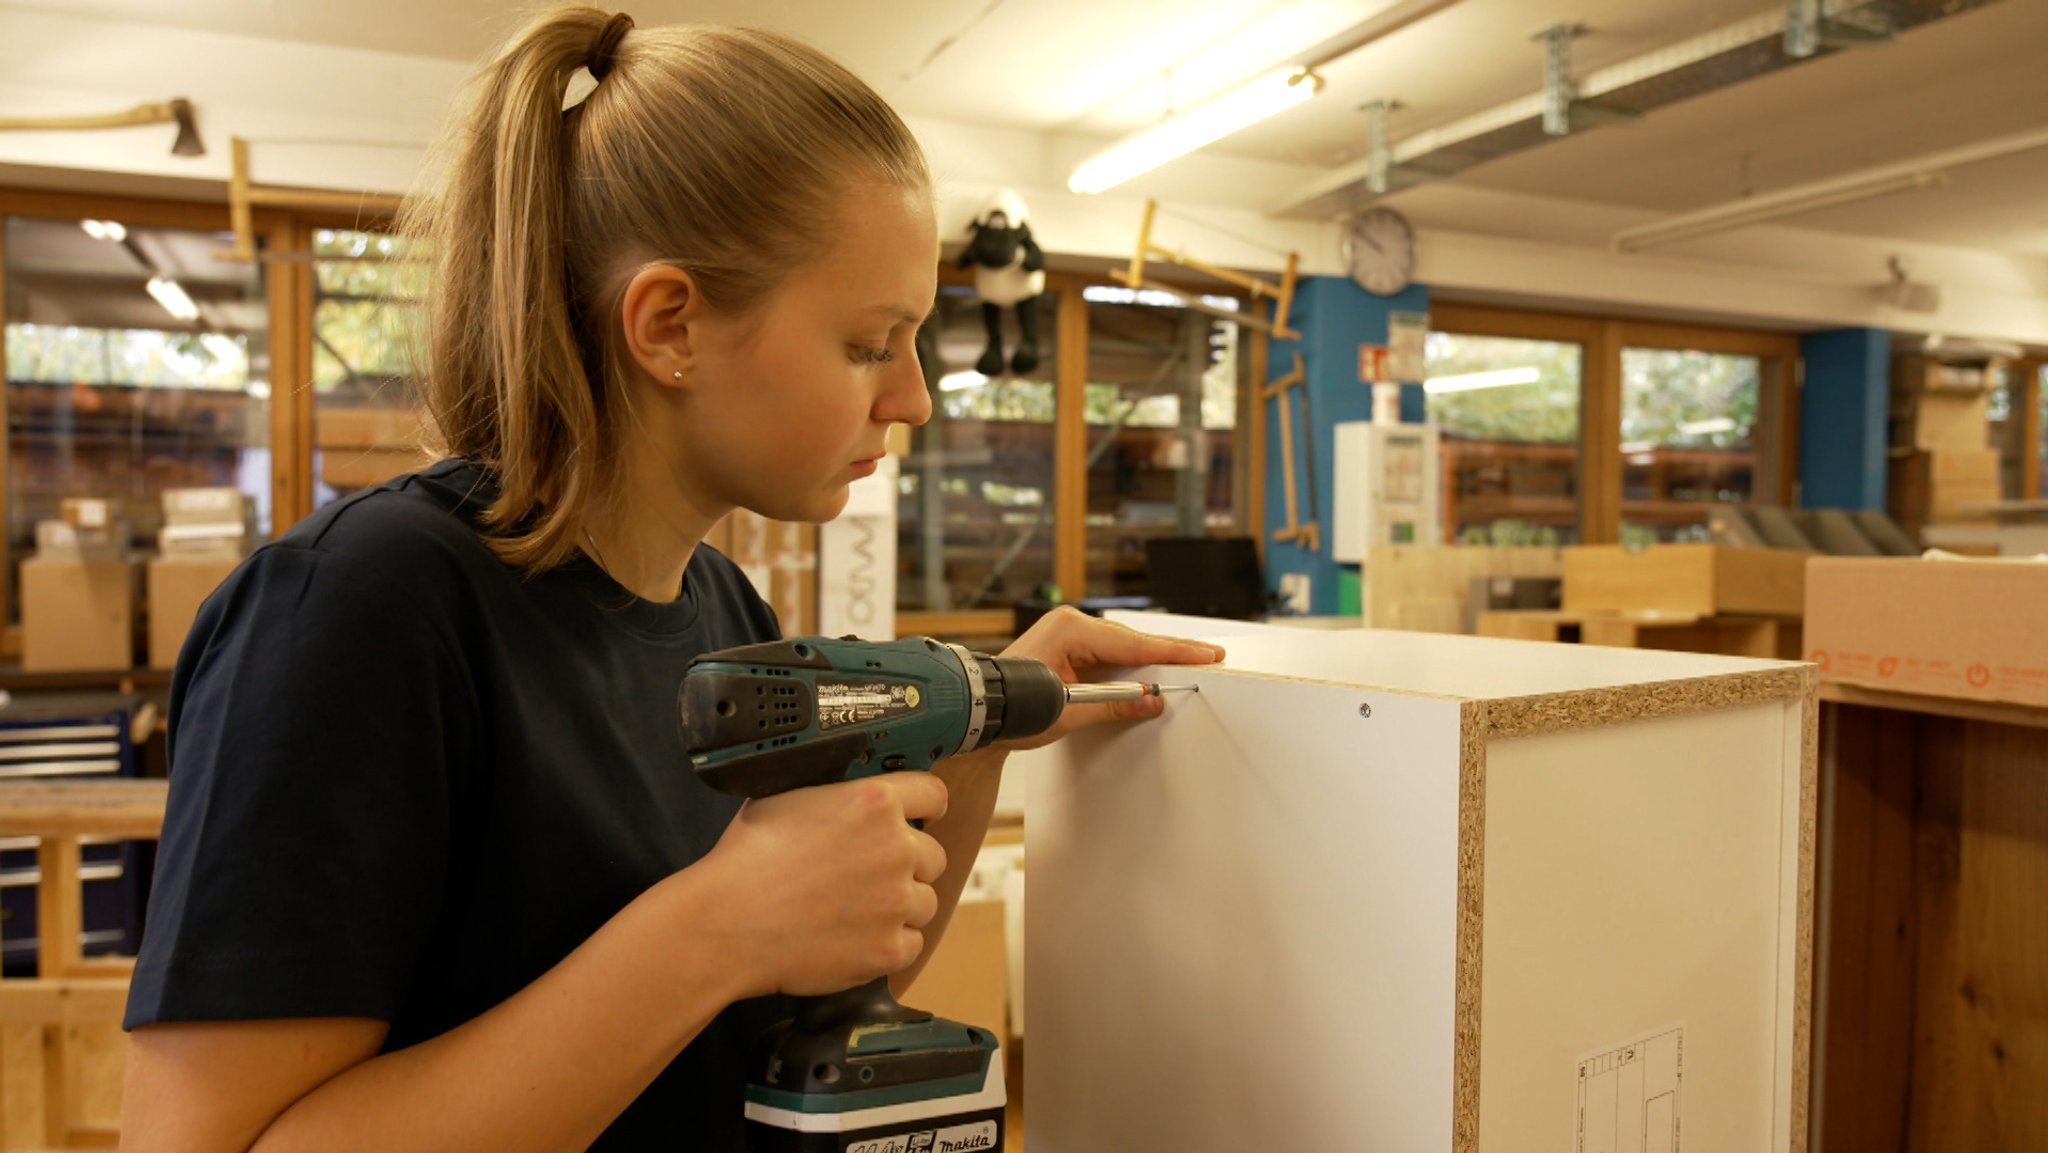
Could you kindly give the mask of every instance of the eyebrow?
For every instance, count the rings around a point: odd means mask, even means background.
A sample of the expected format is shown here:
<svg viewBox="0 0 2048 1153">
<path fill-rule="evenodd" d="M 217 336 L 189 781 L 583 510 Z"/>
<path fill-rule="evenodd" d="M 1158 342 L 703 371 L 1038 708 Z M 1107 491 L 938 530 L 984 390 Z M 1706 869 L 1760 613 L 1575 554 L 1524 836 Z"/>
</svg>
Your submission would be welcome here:
<svg viewBox="0 0 2048 1153">
<path fill-rule="evenodd" d="M 937 312 L 936 301 L 932 306 L 924 311 L 893 304 L 884 304 L 871 306 L 864 311 L 872 314 L 883 314 L 914 326 L 920 326 Z"/>
</svg>

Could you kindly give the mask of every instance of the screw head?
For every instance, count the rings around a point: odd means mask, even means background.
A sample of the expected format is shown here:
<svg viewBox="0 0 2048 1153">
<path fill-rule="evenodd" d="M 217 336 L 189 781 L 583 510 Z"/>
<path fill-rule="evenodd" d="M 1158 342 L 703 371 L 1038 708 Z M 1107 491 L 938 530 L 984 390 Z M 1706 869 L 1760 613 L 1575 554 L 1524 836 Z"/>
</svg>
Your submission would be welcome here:
<svg viewBox="0 0 2048 1153">
<path fill-rule="evenodd" d="M 1358 710 L 1359 716 L 1365 719 L 1370 719 L 1372 715 L 1372 710 L 1369 703 L 1361 703 Z"/>
</svg>

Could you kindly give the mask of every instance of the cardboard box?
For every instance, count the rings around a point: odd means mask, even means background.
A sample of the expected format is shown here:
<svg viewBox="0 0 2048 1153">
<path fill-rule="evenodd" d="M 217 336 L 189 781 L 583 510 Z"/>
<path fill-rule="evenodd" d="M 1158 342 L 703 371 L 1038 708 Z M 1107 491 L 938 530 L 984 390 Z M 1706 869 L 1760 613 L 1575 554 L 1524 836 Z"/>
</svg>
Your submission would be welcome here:
<svg viewBox="0 0 2048 1153">
<path fill-rule="evenodd" d="M 121 518 L 117 500 L 106 498 L 88 498 L 74 497 L 61 499 L 59 503 L 59 516 L 63 522 L 82 529 L 103 529 Z"/>
<path fill-rule="evenodd" d="M 1007 1037 L 1008 975 L 1004 901 L 961 899 L 940 943 L 904 999 L 907 1004 L 949 1019 L 987 1029 L 1001 1039 Z"/>
<path fill-rule="evenodd" d="M 1825 558 L 1815 560 L 1808 570 L 1806 630 L 1808 657 L 1820 666 L 1822 681 L 1890 691 L 2048 707 L 2048 572 L 2048 563 L 2009 561 L 1939 561 L 1910 558 Z"/>
<path fill-rule="evenodd" d="M 240 563 L 240 557 L 214 558 L 191 558 L 175 556 L 161 556 L 151 560 L 147 569 L 148 663 L 153 668 L 169 668 L 174 665 L 200 605 Z"/>
<path fill-rule="evenodd" d="M 36 523 L 36 555 L 59 561 L 85 563 L 101 561 L 116 562 L 125 560 L 130 544 L 130 526 L 127 521 L 119 519 L 99 525 L 82 527 L 67 520 L 43 520 Z"/>
<path fill-rule="evenodd" d="M 1699 616 L 1730 614 L 1798 616 L 1805 604 L 1804 567 L 1814 554 L 1798 550 L 1740 548 L 1714 544 L 1659 544 L 1636 552 L 1618 545 L 1575 546 L 1564 549 L 1562 608 L 1568 613 L 1653 612 Z"/>
<path fill-rule="evenodd" d="M 1895 517 L 1912 529 L 1931 523 L 1955 523 L 1984 519 L 1983 514 L 1965 506 L 2000 499 L 2000 453 L 1988 448 L 1931 452 L 1916 452 L 1891 458 L 1888 479 L 1890 491 L 1888 503 Z"/>
<path fill-rule="evenodd" d="M 134 667 L 134 614 L 136 566 L 126 560 L 77 562 L 36 555 L 21 565 L 21 597 L 23 628 L 23 671 L 38 672 L 129 670 Z"/>
<path fill-rule="evenodd" d="M 210 524 L 241 525 L 246 521 L 247 498 L 239 489 L 227 487 L 165 489 L 161 495 L 165 524 L 170 525 L 195 525 Z"/>
<path fill-rule="evenodd" d="M 1966 393 L 1938 392 L 1896 395 L 1892 411 L 1892 442 L 1894 446 L 1930 451 L 1949 450 L 1983 450 L 1989 445 L 1989 394 L 1984 392 Z"/>
<path fill-rule="evenodd" d="M 1945 362 L 1922 356 L 1902 356 L 1894 358 L 1892 366 L 1892 388 L 1895 393 L 1947 392 L 1978 393 L 1988 389 L 1994 369 L 2004 363 L 1995 360 L 1966 363 Z"/>
</svg>

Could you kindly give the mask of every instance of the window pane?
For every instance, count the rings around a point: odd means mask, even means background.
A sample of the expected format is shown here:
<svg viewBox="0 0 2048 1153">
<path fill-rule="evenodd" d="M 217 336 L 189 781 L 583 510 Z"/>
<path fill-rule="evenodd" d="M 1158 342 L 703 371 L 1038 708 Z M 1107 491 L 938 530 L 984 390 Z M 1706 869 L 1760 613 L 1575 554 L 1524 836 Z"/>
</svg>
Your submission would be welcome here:
<svg viewBox="0 0 2048 1153">
<path fill-rule="evenodd" d="M 391 234 L 351 230 L 320 230 L 314 235 L 315 279 L 313 383 L 315 392 L 314 502 L 316 506 L 420 467 L 433 458 L 426 451 L 412 374 L 428 273 L 423 247 Z"/>
<path fill-rule="evenodd" d="M 1580 472 L 1578 451 L 1583 350 L 1579 344 L 1431 332 L 1426 343 L 1427 418 L 1442 428 L 1445 540 L 1471 544 L 1550 545 L 1573 543 L 1578 539 Z"/>
<path fill-rule="evenodd" d="M 1684 350 L 1625 348 L 1622 353 L 1622 377 L 1623 544 L 1712 538 L 1706 522 L 1715 503 L 1749 503 L 1755 494 L 1755 439 L 1761 366 L 1757 358 Z"/>
<path fill-rule="evenodd" d="M 938 377 L 931 421 L 916 430 L 899 478 L 898 607 L 900 611 L 948 611 L 1007 607 L 1052 580 L 1053 570 L 1054 434 L 1057 296 L 1048 293 L 1037 301 L 1039 363 L 1028 373 L 985 377 L 972 369 L 988 345 L 981 304 L 969 287 L 943 285 L 934 314 L 919 339 L 929 378 Z M 1003 309 L 1000 318 L 1005 352 L 1014 354 L 1020 341 L 1016 309 Z"/>
<path fill-rule="evenodd" d="M 5 225 L 5 329 L 8 430 L 7 541 L 13 563 L 34 554 L 37 522 L 57 518 L 62 498 L 109 497 L 117 503 L 136 549 L 152 550 L 163 523 L 161 493 L 175 487 L 238 487 L 249 497 L 257 541 L 270 532 L 268 311 L 261 264 L 215 260 L 233 241 L 229 233 L 124 226 L 119 222 L 9 218 Z M 19 620 L 18 582 L 13 582 L 5 619 Z"/>
<path fill-rule="evenodd" d="M 1237 325 L 1185 307 L 1174 297 L 1099 286 L 1083 290 L 1089 301 L 1087 508 L 1087 596 L 1138 595 L 1146 592 L 1145 541 L 1159 537 L 1227 535 L 1242 531 L 1233 496 L 1239 362 Z M 1227 298 L 1211 298 L 1220 304 L 1235 304 Z"/>
</svg>

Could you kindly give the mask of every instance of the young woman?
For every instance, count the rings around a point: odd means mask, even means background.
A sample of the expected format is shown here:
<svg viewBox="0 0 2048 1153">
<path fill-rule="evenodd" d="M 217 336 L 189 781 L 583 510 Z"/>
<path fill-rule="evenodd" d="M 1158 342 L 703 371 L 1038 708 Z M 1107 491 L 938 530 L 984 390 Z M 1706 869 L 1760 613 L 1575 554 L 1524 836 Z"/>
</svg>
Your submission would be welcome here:
<svg viewBox="0 0 2048 1153">
<path fill-rule="evenodd" d="M 712 28 L 634 29 L 626 17 L 573 7 L 538 18 L 483 71 L 417 225 L 434 252 L 425 395 L 452 459 L 325 509 L 251 557 L 200 613 L 172 683 L 172 799 L 132 1000 L 123 1147 L 134 1151 L 739 1149 L 746 1051 L 790 995 L 829 992 L 890 973 L 905 986 L 943 930 L 994 804 L 1003 752 L 740 805 L 701 786 L 685 766 L 673 720 L 676 687 L 695 654 L 776 637 L 778 624 L 732 563 L 698 542 L 734 507 L 785 520 L 827 520 L 882 454 L 889 424 L 923 422 L 931 411 L 912 341 L 934 298 L 938 244 L 926 163 L 900 119 L 865 85 L 817 52 L 773 35 Z M 1053 613 L 1009 651 L 1045 660 L 1070 680 L 1091 667 L 1214 660 L 1209 646 L 1150 638 L 1070 613 Z M 565 112 L 571 80 L 586 69 L 597 86 Z M 1113 714 L 1073 709 L 1058 733 Z"/>
</svg>

